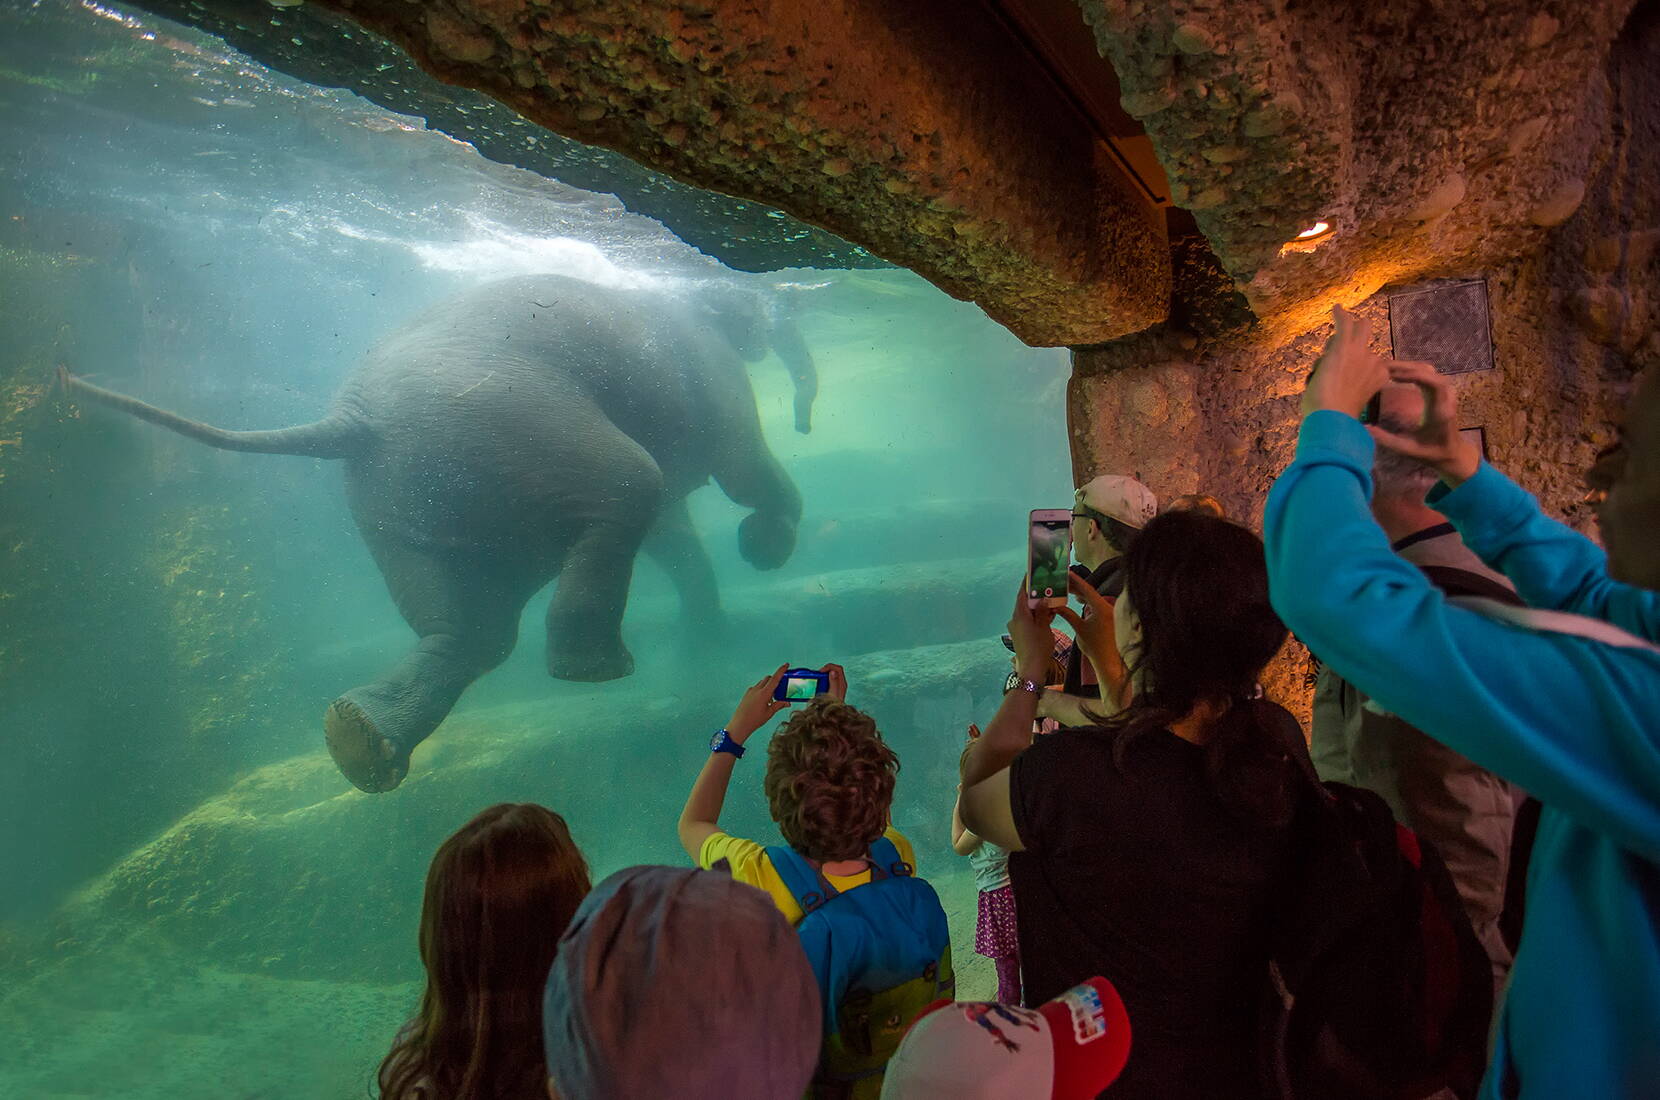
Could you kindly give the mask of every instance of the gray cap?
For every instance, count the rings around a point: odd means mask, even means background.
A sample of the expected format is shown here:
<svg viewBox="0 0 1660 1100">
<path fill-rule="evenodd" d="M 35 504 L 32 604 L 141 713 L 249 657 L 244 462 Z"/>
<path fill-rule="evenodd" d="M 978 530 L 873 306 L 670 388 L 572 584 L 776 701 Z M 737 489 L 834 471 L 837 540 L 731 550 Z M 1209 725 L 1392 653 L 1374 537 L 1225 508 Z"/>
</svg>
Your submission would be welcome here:
<svg viewBox="0 0 1660 1100">
<path fill-rule="evenodd" d="M 618 871 L 597 886 L 582 903 L 561 940 L 544 990 L 543 1035 L 549 1077 L 562 1100 L 625 1100 L 655 1096 L 719 1100 L 801 1097 L 813 1074 L 821 1044 L 821 1017 L 816 979 L 795 932 L 765 892 L 737 882 L 724 872 L 641 866 Z"/>
</svg>

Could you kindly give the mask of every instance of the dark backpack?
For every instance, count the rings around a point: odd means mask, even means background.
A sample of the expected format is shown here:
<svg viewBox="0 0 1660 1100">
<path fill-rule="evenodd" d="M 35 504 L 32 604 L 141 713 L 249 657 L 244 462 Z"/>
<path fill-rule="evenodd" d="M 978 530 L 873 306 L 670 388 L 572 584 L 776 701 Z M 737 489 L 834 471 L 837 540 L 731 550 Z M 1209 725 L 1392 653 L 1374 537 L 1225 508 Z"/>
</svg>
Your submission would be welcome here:
<svg viewBox="0 0 1660 1100">
<path fill-rule="evenodd" d="M 902 861 L 893 843 L 884 836 L 869 851 L 872 881 L 844 892 L 836 891 L 816 866 L 789 847 L 769 847 L 766 855 L 805 913 L 796 928 L 820 986 L 825 1040 L 811 1095 L 821 1099 L 876 1097 L 880 1093 L 884 1069 L 908 1028 L 925 1007 L 939 999 L 952 997 L 955 989 L 946 916 L 934 889 Z"/>
<path fill-rule="evenodd" d="M 1415 1100 L 1435 1096 L 1474 1097 L 1484 1070 L 1493 991 L 1491 965 L 1472 929 L 1448 871 L 1432 847 L 1395 822 L 1386 803 L 1375 793 L 1339 783 L 1320 783 L 1305 755 L 1301 758 L 1310 786 L 1295 823 L 1295 851 L 1290 880 L 1274 911 L 1269 981 L 1258 1039 L 1266 1095 L 1281 1100 Z"/>
</svg>

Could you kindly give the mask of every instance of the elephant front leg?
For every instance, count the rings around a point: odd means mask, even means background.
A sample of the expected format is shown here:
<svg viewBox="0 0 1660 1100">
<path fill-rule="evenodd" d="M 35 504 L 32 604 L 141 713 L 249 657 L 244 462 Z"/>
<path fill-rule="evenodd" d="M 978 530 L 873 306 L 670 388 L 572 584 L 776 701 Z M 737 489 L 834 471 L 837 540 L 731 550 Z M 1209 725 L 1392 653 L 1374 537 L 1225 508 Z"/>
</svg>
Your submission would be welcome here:
<svg viewBox="0 0 1660 1100">
<path fill-rule="evenodd" d="M 644 524 L 589 529 L 568 554 L 547 615 L 547 660 L 550 677 L 569 681 L 600 682 L 629 676 L 634 670 L 634 659 L 622 640 L 621 625 L 636 556 L 644 536 Z"/>
</svg>

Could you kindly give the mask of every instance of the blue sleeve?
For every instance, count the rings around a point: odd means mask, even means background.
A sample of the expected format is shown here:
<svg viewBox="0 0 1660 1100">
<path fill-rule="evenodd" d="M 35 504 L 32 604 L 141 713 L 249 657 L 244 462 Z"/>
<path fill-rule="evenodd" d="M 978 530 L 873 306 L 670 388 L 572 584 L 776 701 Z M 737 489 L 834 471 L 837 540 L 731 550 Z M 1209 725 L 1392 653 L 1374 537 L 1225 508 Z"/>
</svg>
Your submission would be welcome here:
<svg viewBox="0 0 1660 1100">
<path fill-rule="evenodd" d="M 1569 612 L 1607 621 L 1641 637 L 1660 641 L 1660 594 L 1613 581 L 1608 575 L 1606 553 L 1589 539 L 1543 514 L 1534 498 L 1485 462 L 1475 476 L 1451 492 L 1440 485 L 1430 492 L 1429 503 L 1456 525 L 1467 546 L 1485 561 L 1508 576 L 1529 606 Z"/>
<path fill-rule="evenodd" d="M 1404 720 L 1646 859 L 1660 860 L 1660 723 L 1660 655 L 1574 636 L 1526 630 L 1450 604 L 1419 570 L 1396 556 L 1368 510 L 1373 443 L 1355 419 L 1325 410 L 1305 418 L 1295 460 L 1277 481 L 1269 496 L 1264 524 L 1273 606 L 1293 631 L 1333 670 Z"/>
</svg>

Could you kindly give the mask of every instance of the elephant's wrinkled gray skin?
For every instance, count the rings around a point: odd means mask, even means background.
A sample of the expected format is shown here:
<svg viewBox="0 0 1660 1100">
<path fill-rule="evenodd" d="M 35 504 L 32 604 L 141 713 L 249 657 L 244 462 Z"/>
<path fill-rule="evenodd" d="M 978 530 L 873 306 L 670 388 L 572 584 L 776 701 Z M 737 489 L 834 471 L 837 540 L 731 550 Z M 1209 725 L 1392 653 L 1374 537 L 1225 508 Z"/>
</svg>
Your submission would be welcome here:
<svg viewBox="0 0 1660 1100">
<path fill-rule="evenodd" d="M 740 551 L 758 569 L 776 568 L 793 553 L 801 496 L 764 442 L 743 357 L 758 358 L 778 332 L 755 295 L 729 293 L 698 299 L 647 291 L 616 291 L 560 276 L 528 276 L 488 284 L 430 308 L 379 345 L 346 383 L 323 421 L 276 431 L 225 432 L 63 374 L 67 388 L 193 438 L 226 449 L 342 459 L 351 511 L 398 607 L 420 640 L 383 678 L 344 693 L 324 718 L 329 748 L 345 776 L 364 791 L 390 791 L 403 779 L 411 750 L 437 727 L 469 684 L 508 657 L 525 601 L 556 574 L 561 579 L 547 613 L 547 669 L 556 679 L 602 681 L 629 675 L 634 662 L 619 633 L 636 553 L 642 546 L 667 568 L 692 616 L 712 619 L 720 610 L 712 569 L 685 510 L 684 497 L 712 478 L 732 500 L 753 510 L 739 525 Z M 815 386 L 810 355 L 803 370 L 792 325 L 784 337 L 792 375 Z M 809 425 L 798 401 L 798 429 Z"/>
</svg>

